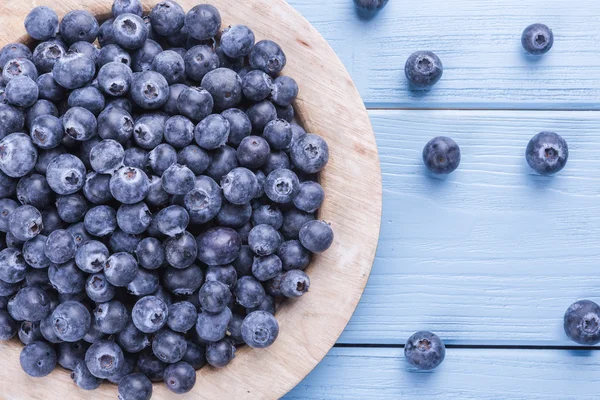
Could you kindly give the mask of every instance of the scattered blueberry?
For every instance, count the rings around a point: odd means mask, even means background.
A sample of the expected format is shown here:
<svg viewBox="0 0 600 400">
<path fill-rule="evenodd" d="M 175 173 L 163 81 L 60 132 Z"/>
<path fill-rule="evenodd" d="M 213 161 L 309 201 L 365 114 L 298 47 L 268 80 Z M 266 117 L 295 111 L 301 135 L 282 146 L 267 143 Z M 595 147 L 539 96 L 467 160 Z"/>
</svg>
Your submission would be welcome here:
<svg viewBox="0 0 600 400">
<path fill-rule="evenodd" d="M 524 49 L 529 53 L 535 55 L 542 55 L 549 51 L 553 47 L 554 37 L 552 31 L 549 27 L 543 24 L 536 23 L 528 26 L 522 33 L 521 42 Z"/>
<path fill-rule="evenodd" d="M 542 175 L 550 175 L 558 172 L 563 169 L 567 162 L 569 153 L 566 141 L 559 135 L 553 132 L 540 132 L 532 138 L 528 144 L 526 151 L 526 158 L 528 165 L 538 173 Z"/>
<path fill-rule="evenodd" d="M 581 300 L 572 304 L 565 313 L 564 318 L 564 328 L 565 332 L 570 339 L 578 344 L 587 345 L 594 345 L 600 342 L 600 306 L 589 300 Z"/>
<path fill-rule="evenodd" d="M 426 51 L 419 51 L 412 54 L 407 60 L 405 66 L 405 74 L 412 87 L 419 89 L 424 89 L 433 86 L 439 81 L 442 76 L 443 70 L 443 66 L 441 61 L 437 55 L 432 52 Z"/>
<path fill-rule="evenodd" d="M 408 339 L 404 349 L 404 353 L 406 358 L 409 363 L 418 369 L 423 370 L 432 370 L 441 364 L 445 357 L 445 346 L 441 339 L 436 335 L 430 332 L 425 331 L 421 331 L 414 334 Z"/>
<path fill-rule="evenodd" d="M 459 166 L 461 158 L 460 149 L 458 145 L 451 138 L 445 137 L 436 137 L 427 143 L 423 150 L 423 160 L 426 166 L 431 172 L 439 174 L 448 174 L 454 171 Z"/>
<path fill-rule="evenodd" d="M 119 400 L 151 400 L 153 390 L 151 381 L 142 373 L 132 373 L 122 378 L 118 384 L 118 388 Z"/>
</svg>

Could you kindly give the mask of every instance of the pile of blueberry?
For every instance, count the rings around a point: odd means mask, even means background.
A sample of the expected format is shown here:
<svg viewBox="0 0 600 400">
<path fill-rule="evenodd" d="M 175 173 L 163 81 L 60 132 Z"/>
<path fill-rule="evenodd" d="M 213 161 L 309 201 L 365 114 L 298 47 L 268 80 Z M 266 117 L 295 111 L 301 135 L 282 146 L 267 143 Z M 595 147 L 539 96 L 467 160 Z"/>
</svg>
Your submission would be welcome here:
<svg viewBox="0 0 600 400">
<path fill-rule="evenodd" d="M 90 390 L 98 387 L 104 379 L 119 384 L 120 400 L 150 399 L 153 382 L 162 381 L 175 393 L 186 393 L 195 385 L 196 371 L 207 363 L 220 369 L 233 359 L 236 346 L 269 347 L 277 338 L 279 329 L 274 313 L 280 299 L 301 297 L 311 286 L 305 271 L 313 254 L 327 250 L 334 240 L 330 224 L 314 219 L 324 199 L 324 191 L 316 179 L 330 158 L 327 143 L 318 135 L 307 133 L 294 120 L 293 104 L 299 89 L 293 78 L 281 74 L 287 58 L 278 44 L 269 40 L 256 41 L 251 29 L 240 24 L 221 30 L 221 16 L 215 7 L 202 3 L 187 13 L 174 0 L 161 1 L 145 16 L 140 0 L 114 0 L 112 17 L 101 25 L 88 11 L 71 11 L 62 20 L 48 7 L 35 7 L 24 21 L 28 33 L 36 42 L 33 52 L 20 42 L 7 45 L 0 52 L 0 248 L 0 339 L 7 340 L 17 335 L 25 345 L 19 360 L 24 371 L 35 378 L 48 375 L 58 364 L 72 371 L 71 377 L 79 387 Z"/>
</svg>

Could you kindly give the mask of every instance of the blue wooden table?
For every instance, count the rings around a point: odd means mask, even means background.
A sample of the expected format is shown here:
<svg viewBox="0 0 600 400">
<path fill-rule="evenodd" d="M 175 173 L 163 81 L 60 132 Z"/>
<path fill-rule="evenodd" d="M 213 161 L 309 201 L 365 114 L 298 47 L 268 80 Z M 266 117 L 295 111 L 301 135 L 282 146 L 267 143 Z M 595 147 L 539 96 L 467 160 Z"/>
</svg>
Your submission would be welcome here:
<svg viewBox="0 0 600 400">
<path fill-rule="evenodd" d="M 581 298 L 600 299 L 600 112 L 600 3 L 596 0 L 462 0 L 442 1 L 392 0 L 373 20 L 360 19 L 351 0 L 289 0 L 325 37 L 349 70 L 370 112 L 380 152 L 383 177 L 384 208 L 379 248 L 370 280 L 357 311 L 339 341 L 319 366 L 285 398 L 290 399 L 579 399 L 596 399 L 600 352 L 576 348 L 562 330 L 562 314 L 571 303 Z M 553 177 L 535 176 L 525 163 L 524 150 L 531 136 L 545 129 L 557 132 L 567 140 L 570 150 L 569 163 L 561 173 Z M 448 345 L 447 358 L 439 369 L 430 373 L 413 372 L 404 361 L 402 345 L 417 330 L 434 330 Z M 457 171 L 444 179 L 428 176 L 419 157 L 426 141 L 438 135 L 452 136 L 462 148 L 462 163 Z M 443 79 L 428 93 L 409 91 L 403 72 L 404 60 L 415 50 L 432 50 L 440 56 L 445 67 Z M 520 46 L 520 34 L 526 26 L 537 21 L 551 26 L 556 37 L 553 49 L 541 58 L 527 56 Z"/>
</svg>

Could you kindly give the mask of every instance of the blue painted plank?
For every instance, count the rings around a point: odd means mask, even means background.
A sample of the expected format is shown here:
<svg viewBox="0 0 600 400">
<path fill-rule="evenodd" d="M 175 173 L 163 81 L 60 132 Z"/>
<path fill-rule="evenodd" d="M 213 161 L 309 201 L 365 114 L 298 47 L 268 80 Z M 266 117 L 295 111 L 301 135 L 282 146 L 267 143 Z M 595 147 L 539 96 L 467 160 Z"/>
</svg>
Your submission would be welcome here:
<svg viewBox="0 0 600 400">
<path fill-rule="evenodd" d="M 600 299 L 600 157 L 600 112 L 465 111 L 370 111 L 380 152 L 384 188 L 382 229 L 376 259 L 368 285 L 356 312 L 340 339 L 340 343 L 403 343 L 415 330 L 434 330 L 449 343 L 470 344 L 536 344 L 561 345 L 570 343 L 562 330 L 562 315 L 570 304 L 580 298 Z M 532 136 L 541 130 L 552 130 L 562 134 L 570 146 L 570 158 L 564 170 L 554 177 L 538 177 L 527 167 L 524 156 L 525 147 Z M 458 170 L 444 179 L 429 176 L 421 162 L 421 150 L 428 139 L 440 135 L 452 136 L 462 148 L 462 161 Z"/>
<path fill-rule="evenodd" d="M 334 348 L 309 376 L 286 396 L 284 400 L 323 399 L 371 399 L 484 400 L 565 400 L 598 399 L 597 382 L 597 372 L 600 367 L 600 352 L 557 350 L 496 350 L 474 349 L 448 349 L 445 360 L 436 371 L 428 372 L 418 372 L 411 369 L 403 358 L 403 349 Z"/>
<path fill-rule="evenodd" d="M 311 22 L 329 42 L 351 74 L 367 106 L 381 108 L 461 108 L 600 109 L 600 31 L 597 24 L 600 19 L 600 4 L 595 0 L 545 0 L 541 6 L 530 1 L 514 0 L 479 1 L 465 0 L 421 2 L 417 1 L 392 1 L 371 20 L 360 19 L 351 0 L 332 0 L 325 3 L 309 0 L 288 0 L 291 4 Z M 403 70 L 407 57 L 416 50 L 432 50 L 442 58 L 445 69 L 443 79 L 429 92 L 412 92 L 408 89 Z M 555 36 L 554 48 L 543 57 L 528 57 L 520 45 L 520 35 L 525 27 L 534 22 L 543 22 L 553 29 Z"/>
</svg>

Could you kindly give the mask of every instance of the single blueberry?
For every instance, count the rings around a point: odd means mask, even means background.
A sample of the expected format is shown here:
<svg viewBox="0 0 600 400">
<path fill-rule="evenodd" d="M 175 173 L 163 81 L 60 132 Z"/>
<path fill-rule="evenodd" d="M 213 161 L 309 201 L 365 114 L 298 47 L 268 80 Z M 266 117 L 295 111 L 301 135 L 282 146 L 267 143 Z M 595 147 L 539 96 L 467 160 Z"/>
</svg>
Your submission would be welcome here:
<svg viewBox="0 0 600 400">
<path fill-rule="evenodd" d="M 242 139 L 237 149 L 236 154 L 237 159 L 240 165 L 247 168 L 254 169 L 262 167 L 267 161 L 271 150 L 268 142 L 263 138 L 259 136 L 247 136 Z"/>
<path fill-rule="evenodd" d="M 170 305 L 168 311 L 168 317 L 167 324 L 172 331 L 184 333 L 191 329 L 195 326 L 198 314 L 195 306 L 191 302 L 183 301 Z"/>
<path fill-rule="evenodd" d="M 190 36 L 199 40 L 206 40 L 214 37 L 218 32 L 221 26 L 221 17 L 219 11 L 214 6 L 207 4 L 200 4 L 191 9 L 187 14 L 185 18 L 185 26 Z"/>
<path fill-rule="evenodd" d="M 179 296 L 190 295 L 200 288 L 204 280 L 202 271 L 197 265 L 193 265 L 184 269 L 177 269 L 169 266 L 164 272 L 162 282 L 165 289 L 174 294 Z"/>
<path fill-rule="evenodd" d="M 97 134 L 97 120 L 94 114 L 93 114 L 87 109 L 80 107 L 73 107 L 66 112 L 63 117 L 62 120 L 65 132 L 68 137 L 77 141 L 87 141 Z"/>
<path fill-rule="evenodd" d="M 106 101 L 104 95 L 100 91 L 100 90 L 93 86 L 87 86 L 82 88 L 76 89 L 69 95 L 68 102 L 69 107 L 81 107 L 86 109 L 96 116 L 102 112 L 105 107 L 105 103 Z"/>
<path fill-rule="evenodd" d="M 219 58 L 215 51 L 211 47 L 204 45 L 199 45 L 193 47 L 188 50 L 184 57 L 185 69 L 186 74 L 189 79 L 196 82 L 201 82 L 205 75 L 212 70 L 219 68 L 220 64 Z"/>
<path fill-rule="evenodd" d="M 145 333 L 151 333 L 156 332 L 162 328 L 166 323 L 168 316 L 168 307 L 162 300 L 155 296 L 146 296 L 137 301 L 134 306 L 132 312 L 132 320 L 136 327 L 141 331 Z"/>
<path fill-rule="evenodd" d="M 303 247 L 314 253 L 319 253 L 328 249 L 333 242 L 334 235 L 330 225 L 324 221 L 313 220 L 305 223 L 299 231 L 299 239 Z"/>
<path fill-rule="evenodd" d="M 222 31 L 220 46 L 223 51 L 228 57 L 235 58 L 248 56 L 255 42 L 255 37 L 253 31 L 248 27 L 244 25 L 234 25 Z"/>
<path fill-rule="evenodd" d="M 283 204 L 292 202 L 298 193 L 300 186 L 299 179 L 295 173 L 288 169 L 279 168 L 270 173 L 267 177 L 264 184 L 264 191 L 268 198 L 277 203 L 283 203 Z"/>
<path fill-rule="evenodd" d="M 43 209 L 53 201 L 54 196 L 44 176 L 37 174 L 31 174 L 20 179 L 16 189 L 17 198 L 21 204 L 34 206 L 38 209 Z"/>
<path fill-rule="evenodd" d="M 90 58 L 83 54 L 74 52 L 69 52 L 56 61 L 52 70 L 52 74 L 55 81 L 63 87 L 67 89 L 74 89 L 83 87 L 92 82 L 96 72 L 95 62 Z"/>
<path fill-rule="evenodd" d="M 153 271 L 148 271 L 142 268 L 140 268 L 137 273 L 136 277 L 127 287 L 128 292 L 133 295 L 138 296 L 152 295 L 158 288 L 160 284 L 158 274 Z"/>
<path fill-rule="evenodd" d="M 171 36 L 179 33 L 184 26 L 185 22 L 185 12 L 181 6 L 174 1 L 168 0 L 159 3 L 153 8 L 150 14 L 150 19 L 153 28 L 159 35 L 166 36 Z"/>
<path fill-rule="evenodd" d="M 235 107 L 242 101 L 242 81 L 238 74 L 233 71 L 233 70 L 225 68 L 218 68 L 208 72 L 202 79 L 201 86 L 210 93 L 213 99 L 215 108 L 220 110 L 224 110 L 230 108 Z"/>
<path fill-rule="evenodd" d="M 40 6 L 31 10 L 25 19 L 24 24 L 27 32 L 33 39 L 43 41 L 48 40 L 56 36 L 59 26 L 59 20 L 58 16 L 54 10 L 48 7 Z"/>
<path fill-rule="evenodd" d="M 410 55 L 405 64 L 405 75 L 412 87 L 418 89 L 426 89 L 436 84 L 442 76 L 443 72 L 443 66 L 441 61 L 437 55 L 429 51 L 418 51 Z"/>
<path fill-rule="evenodd" d="M 213 151 L 211 161 L 205 173 L 208 176 L 216 181 L 220 181 L 223 176 L 239 165 L 236 154 L 236 150 L 228 146 L 224 146 Z"/>
<path fill-rule="evenodd" d="M 123 13 L 116 17 L 113 23 L 113 35 L 115 43 L 124 49 L 133 50 L 141 48 L 148 38 L 149 31 L 144 21 L 140 16 L 130 13 Z"/>
<path fill-rule="evenodd" d="M 134 72 L 141 72 L 151 70 L 153 70 L 152 66 L 155 58 L 163 52 L 162 46 L 154 40 L 148 39 L 143 45 L 142 47 L 136 50 L 132 54 L 132 63 L 131 67 Z M 160 74 L 168 81 L 168 78 L 161 73 Z"/>
<path fill-rule="evenodd" d="M 300 241 L 296 240 L 291 240 L 283 243 L 278 250 L 277 254 L 282 262 L 282 266 L 285 271 L 294 269 L 303 270 L 309 265 L 311 258 L 311 253 L 301 245 Z"/>
<path fill-rule="evenodd" d="M 454 171 L 459 166 L 461 158 L 460 149 L 458 145 L 451 138 L 445 137 L 436 137 L 427 143 L 423 150 L 423 160 L 427 168 L 432 172 L 439 174 L 448 174 Z"/>
<path fill-rule="evenodd" d="M 273 82 L 271 93 L 271 100 L 279 106 L 284 107 L 290 106 L 295 100 L 298 94 L 299 89 L 298 85 L 294 79 L 290 77 L 286 76 L 278 76 Z"/>
<path fill-rule="evenodd" d="M 147 347 L 151 344 L 147 335 L 136 328 L 135 324 L 130 320 L 129 320 L 126 326 L 120 331 L 116 335 L 116 341 L 124 351 L 131 353 L 137 353 L 141 351 Z"/>
<path fill-rule="evenodd" d="M 213 109 L 214 103 L 212 95 L 206 89 L 199 87 L 189 87 L 182 91 L 177 100 L 177 107 L 180 113 L 194 121 L 200 121 L 209 116 Z"/>
<path fill-rule="evenodd" d="M 305 173 L 312 174 L 319 172 L 325 167 L 329 159 L 329 149 L 325 140 L 319 136 L 314 134 L 307 134 L 295 140 L 293 140 L 290 151 L 290 157 L 293 164 L 298 170 Z"/>
<path fill-rule="evenodd" d="M 290 124 L 286 121 L 282 119 L 278 119 L 270 121 L 266 125 L 263 134 L 264 139 L 269 143 L 270 147 L 277 150 L 286 149 L 291 144 L 292 138 L 292 130 Z"/>
<path fill-rule="evenodd" d="M 177 205 L 173 205 L 163 209 L 156 214 L 154 221 L 156 222 L 158 230 L 163 234 L 170 237 L 173 237 L 182 233 L 185 231 L 189 223 L 189 216 L 185 208 Z"/>
<path fill-rule="evenodd" d="M 244 307 L 250 308 L 259 306 L 265 298 L 265 291 L 259 281 L 252 277 L 248 276 L 243 276 L 237 280 L 234 290 L 234 293 L 237 303 Z"/>
<path fill-rule="evenodd" d="M 100 205 L 90 209 L 85 215 L 84 222 L 85 229 L 92 235 L 101 237 L 111 235 L 117 228 L 116 212 L 112 207 L 104 205 Z"/>
<path fill-rule="evenodd" d="M 113 285 L 109 283 L 104 275 L 105 274 L 94 274 L 89 276 L 86 282 L 85 290 L 87 295 L 92 301 L 100 303 L 104 303 L 109 301 L 113 299 L 116 293 L 116 289 Z M 105 333 L 100 326 L 97 321 L 99 330 Z"/>
<path fill-rule="evenodd" d="M 162 176 L 162 185 L 164 190 L 168 193 L 174 195 L 184 195 L 194 188 L 195 182 L 195 175 L 188 167 L 177 164 L 174 164 L 165 170 Z"/>
<path fill-rule="evenodd" d="M 17 208 L 8 215 L 8 224 L 10 232 L 16 239 L 24 242 L 31 239 L 40 234 L 43 226 L 41 213 L 35 207 L 28 205 L 24 205 Z"/>
<path fill-rule="evenodd" d="M 185 64 L 183 56 L 172 50 L 167 50 L 156 55 L 152 61 L 151 65 L 151 69 L 163 75 L 169 84 L 172 85 L 184 81 L 186 77 L 185 70 Z"/>
<path fill-rule="evenodd" d="M 221 181 L 221 185 L 225 198 L 231 203 L 238 205 L 246 204 L 252 200 L 255 196 L 258 183 L 255 174 L 247 168 L 235 168 L 226 175 Z"/>
<path fill-rule="evenodd" d="M 252 130 L 252 126 L 250 120 L 246 114 L 242 111 L 233 107 L 222 112 L 221 115 L 229 122 L 230 126 L 230 132 L 228 140 L 228 144 L 236 147 L 240 144 L 243 139 L 251 134 Z"/>
<path fill-rule="evenodd" d="M 549 51 L 553 47 L 554 38 L 552 30 L 547 25 L 537 23 L 528 26 L 522 33 L 521 42 L 524 49 L 529 53 L 535 55 L 542 55 Z"/>
<path fill-rule="evenodd" d="M 40 287 L 36 286 L 26 286 L 19 290 L 16 295 L 9 300 L 7 307 L 8 312 L 12 318 L 18 321 L 23 321 L 38 322 L 47 317 L 51 311 L 51 301 L 50 297 L 46 291 Z"/>
<path fill-rule="evenodd" d="M 144 71 L 134 78 L 131 89 L 132 100 L 141 108 L 152 110 L 160 108 L 165 105 L 169 97 L 169 86 L 165 78 L 159 73 L 152 71 Z"/>
<path fill-rule="evenodd" d="M 236 229 L 241 227 L 245 225 L 250 219 L 252 214 L 252 207 L 250 203 L 245 203 L 240 205 L 232 204 L 234 203 L 224 202 L 217 216 L 217 221 L 219 225 L 227 227 Z"/>
<path fill-rule="evenodd" d="M 42 149 L 52 149 L 57 147 L 60 145 L 64 135 L 64 130 L 62 122 L 60 119 L 52 115 L 43 115 L 38 117 L 31 123 L 30 134 L 33 143 Z"/>
<path fill-rule="evenodd" d="M 282 276 L 279 284 L 279 288 L 282 295 L 289 298 L 293 298 L 300 297 L 309 290 L 310 284 L 310 279 L 304 271 L 296 269 L 294 269 L 287 272 Z"/>
<path fill-rule="evenodd" d="M 56 366 L 57 362 L 57 358 L 55 350 L 51 346 L 44 342 L 40 341 L 36 341 L 25 346 L 21 352 L 20 357 L 20 364 L 24 372 L 30 376 L 35 377 L 41 377 L 46 376 L 52 372 Z"/>
<path fill-rule="evenodd" d="M 196 260 L 197 254 L 197 244 L 193 235 L 188 232 L 184 232 L 177 236 L 168 238 L 164 243 L 166 261 L 175 268 L 182 269 L 189 267 Z"/>
<path fill-rule="evenodd" d="M 565 313 L 564 318 L 564 330 L 568 337 L 576 343 L 584 345 L 594 345 L 600 342 L 600 306 L 589 300 L 579 300 L 570 306 Z"/>
<path fill-rule="evenodd" d="M 98 84 L 103 93 L 109 96 L 124 96 L 129 92 L 133 79 L 133 74 L 131 68 L 127 65 L 120 62 L 109 62 L 101 67 L 98 73 L 97 80 L 98 78 Z"/>
<path fill-rule="evenodd" d="M 217 313 L 210 313 L 206 311 L 199 313 L 196 326 L 196 331 L 199 337 L 204 341 L 213 342 L 219 341 L 225 337 L 228 325 L 232 317 L 232 311 L 226 307 L 223 310 Z"/>
<path fill-rule="evenodd" d="M 237 232 L 230 228 L 216 227 L 218 228 L 212 228 L 197 237 L 198 247 L 198 260 L 208 265 L 223 265 L 228 264 L 237 258 L 241 247 L 241 241 Z"/>
<path fill-rule="evenodd" d="M 229 364 L 235 356 L 235 351 L 236 349 L 229 340 L 220 340 L 220 341 L 208 344 L 206 351 L 206 359 L 209 364 L 214 367 L 218 368 L 222 368 Z"/>
<path fill-rule="evenodd" d="M 123 143 L 127 142 L 132 135 L 134 130 L 134 123 L 132 117 L 126 110 L 115 107 L 107 108 L 99 115 L 97 122 L 98 128 L 98 135 L 103 139 L 113 139 L 123 144 Z"/>
<path fill-rule="evenodd" d="M 83 193 L 87 200 L 95 204 L 105 204 L 113 199 L 109 187 L 111 176 L 108 174 L 99 174 L 93 171 L 86 176 L 83 188 Z"/>
<path fill-rule="evenodd" d="M 168 389 L 177 394 L 182 394 L 191 391 L 195 384 L 196 380 L 196 373 L 193 367 L 186 362 L 181 361 L 175 364 L 170 365 L 165 369 L 164 376 L 164 381 Z"/>
<path fill-rule="evenodd" d="M 306 212 L 312 213 L 318 210 L 323 202 L 324 201 L 325 193 L 321 185 L 316 182 L 308 181 L 300 184 L 298 193 L 293 200 L 294 205 L 299 209 Z"/>
<path fill-rule="evenodd" d="M 77 363 L 70 375 L 71 378 L 76 385 L 80 388 L 86 390 L 94 390 L 98 388 L 102 383 L 102 379 L 100 379 L 91 374 L 85 362 L 85 356 L 83 360 Z"/>
<path fill-rule="evenodd" d="M 181 361 L 187 349 L 187 343 L 184 336 L 182 334 L 174 332 L 168 329 L 163 329 L 155 335 L 152 344 L 152 349 L 155 356 L 160 360 L 166 363 L 171 364 Z"/>
<path fill-rule="evenodd" d="M 276 43 L 270 40 L 263 40 L 258 42 L 257 42 L 250 52 L 249 57 L 250 66 L 254 69 L 261 70 L 271 75 L 277 75 L 282 71 L 286 64 L 286 57 L 280 46 Z"/>
<path fill-rule="evenodd" d="M 114 174 L 110 180 L 110 191 L 114 198 L 122 203 L 129 204 L 134 204 L 143 200 L 149 192 L 149 181 L 147 175 L 142 170 L 132 167 L 123 167 Z"/>
<path fill-rule="evenodd" d="M 48 270 L 49 279 L 54 289 L 58 291 L 61 294 L 76 294 L 84 291 L 86 278 L 84 273 L 78 269 L 73 261 L 70 261 L 63 264 L 51 264 Z"/>
<path fill-rule="evenodd" d="M 99 340 L 90 346 L 85 355 L 85 363 L 91 374 L 99 378 L 106 378 L 114 374 L 121 369 L 124 363 L 124 355 L 120 347 L 112 341 L 106 340 Z"/>
<path fill-rule="evenodd" d="M 128 322 L 128 313 L 126 308 L 121 302 L 114 300 L 99 304 L 94 311 L 95 320 L 99 330 L 106 334 L 114 334 L 122 330 Z"/>
<path fill-rule="evenodd" d="M 250 120 L 253 128 L 253 131 L 257 133 L 262 134 L 267 123 L 273 120 L 277 119 L 277 112 L 275 106 L 271 102 L 267 100 L 263 100 L 253 105 L 247 109 L 246 113 Z"/>
<path fill-rule="evenodd" d="M 279 333 L 279 326 L 274 316 L 267 312 L 263 311 L 254 311 L 246 316 L 241 327 L 241 332 L 245 343 L 254 348 L 265 348 L 273 344 L 277 338 Z"/>
<path fill-rule="evenodd" d="M 538 173 L 542 175 L 550 175 L 558 172 L 564 168 L 568 159 L 568 146 L 565 140 L 559 135 L 553 132 L 540 132 L 532 138 L 528 144 L 526 151 L 526 158 L 528 165 Z"/>
<path fill-rule="evenodd" d="M 445 357 L 445 346 L 441 339 L 436 335 L 430 332 L 425 331 L 421 331 L 414 334 L 408 339 L 404 349 L 405 357 L 409 363 L 418 369 L 423 370 L 432 370 L 441 364 Z"/>
<path fill-rule="evenodd" d="M 77 247 L 74 237 L 69 231 L 60 229 L 49 234 L 45 246 L 45 256 L 53 263 L 58 264 L 62 264 L 74 258 L 76 253 Z"/>
<path fill-rule="evenodd" d="M 138 272 L 138 265 L 136 260 L 131 254 L 123 252 L 119 252 L 111 255 L 107 260 L 104 267 L 104 273 L 108 281 L 113 285 L 119 287 L 125 287 L 131 283 L 135 278 Z"/>
<path fill-rule="evenodd" d="M 137 15 L 141 17 L 143 13 L 143 8 L 141 0 L 114 0 L 113 4 L 111 9 L 113 17 L 118 17 L 119 15 L 131 13 Z"/>
<path fill-rule="evenodd" d="M 200 147 L 206 150 L 213 150 L 225 146 L 227 142 L 230 130 L 229 122 L 219 114 L 211 114 L 202 120 L 196 127 L 194 132 L 195 134 L 195 141 Z"/>
<path fill-rule="evenodd" d="M 132 373 L 122 378 L 118 384 L 119 400 L 150 400 L 152 396 L 153 390 L 151 381 L 142 373 Z"/>
<path fill-rule="evenodd" d="M 82 339 L 91 327 L 91 317 L 89 312 L 85 306 L 79 302 L 75 301 L 66 301 L 57 306 L 52 313 L 51 317 L 52 319 L 53 328 L 57 337 L 66 342 L 76 342 Z"/>
<path fill-rule="evenodd" d="M 62 57 L 67 53 L 64 48 L 57 44 L 52 42 L 42 42 L 34 48 L 33 56 L 32 60 L 37 68 L 39 73 L 47 73 L 52 72 L 54 66 L 57 60 Z"/>
<path fill-rule="evenodd" d="M 144 268 L 153 270 L 161 267 L 165 259 L 165 252 L 164 248 L 158 239 L 149 237 L 140 241 L 136 248 L 135 252 L 139 265 Z"/>
</svg>

